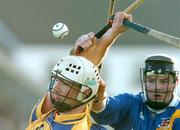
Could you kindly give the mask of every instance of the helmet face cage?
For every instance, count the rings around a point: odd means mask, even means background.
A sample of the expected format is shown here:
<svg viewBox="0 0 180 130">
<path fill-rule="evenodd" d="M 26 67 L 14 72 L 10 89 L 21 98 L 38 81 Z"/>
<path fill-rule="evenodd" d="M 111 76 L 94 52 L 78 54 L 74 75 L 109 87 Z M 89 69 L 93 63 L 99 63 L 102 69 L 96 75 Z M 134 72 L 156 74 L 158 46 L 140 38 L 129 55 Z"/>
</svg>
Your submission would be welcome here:
<svg viewBox="0 0 180 130">
<path fill-rule="evenodd" d="M 97 73 L 94 72 L 94 66 L 93 68 L 91 64 L 89 68 L 87 68 L 90 61 L 84 60 L 86 61 L 81 61 L 85 59 L 83 58 L 79 60 L 82 62 L 76 62 L 77 58 L 72 56 L 68 56 L 70 57 L 66 58 L 59 63 L 53 68 L 51 76 L 51 80 L 49 85 L 50 97 L 52 104 L 55 109 L 60 112 L 67 112 L 84 104 L 88 102 L 94 98 L 98 89 L 99 83 L 98 85 L 98 81 L 95 76 L 97 76 Z M 79 65 L 83 64 L 82 63 L 87 64 L 85 70 L 81 71 L 79 71 L 74 77 L 74 74 L 69 66 Z M 59 89 L 65 89 L 69 92 L 64 93 L 60 92 L 60 90 Z M 58 90 L 57 87 L 58 85 L 55 85 L 59 82 L 60 85 Z M 84 78 L 86 74 L 88 78 L 85 78 L 85 81 Z M 83 68 L 83 66 L 81 66 L 77 68 Z M 87 70 L 89 70 L 85 73 L 83 73 Z M 93 77 L 93 80 L 91 80 L 91 77 Z M 69 65 L 69 63 L 70 59 L 71 61 Z M 87 90 L 89 92 L 84 92 Z"/>
<path fill-rule="evenodd" d="M 66 78 L 66 79 L 61 78 L 57 76 L 52 75 L 51 78 L 50 84 L 49 87 L 51 101 L 53 105 L 56 109 L 57 110 L 60 112 L 66 112 L 75 108 L 84 104 L 83 100 L 90 96 L 92 91 L 92 89 L 85 85 L 77 83 L 78 82 L 71 81 L 71 80 Z M 69 87 L 70 88 L 67 93 L 66 95 L 60 94 L 60 92 L 54 88 L 55 85 L 58 80 L 63 84 Z M 71 91 L 73 90 L 82 95 L 82 96 L 81 100 L 78 100 L 77 97 L 72 97 L 69 95 L 70 91 Z M 86 87 L 88 87 L 86 88 L 90 90 L 90 93 L 88 94 L 82 92 L 81 89 L 82 86 Z M 59 97 L 60 98 L 64 100 L 59 101 L 53 96 L 55 95 Z M 70 101 L 72 102 L 67 102 L 67 100 Z M 71 103 L 74 102 L 73 104 Z"/>
<path fill-rule="evenodd" d="M 161 59 L 155 60 L 151 59 L 151 60 L 146 59 L 145 67 L 140 69 L 142 71 L 140 72 L 141 78 L 142 90 L 145 101 L 146 104 L 151 108 L 158 110 L 162 109 L 169 105 L 173 98 L 173 92 L 175 88 L 177 76 L 178 76 L 178 72 L 174 70 L 174 64 L 173 62 L 161 61 Z M 157 85 L 159 76 L 160 77 L 166 77 L 166 79 L 162 82 L 166 82 L 166 85 L 162 86 L 164 87 L 163 90 L 158 90 L 158 86 Z M 149 77 L 153 77 L 152 83 L 153 82 L 155 82 L 154 89 L 152 90 L 151 91 L 148 87 L 148 83 Z M 158 98 L 159 95 L 163 95 L 165 97 L 159 101 Z M 148 96 L 152 94 L 156 97 L 152 100 L 150 96 Z M 173 87 L 170 88 L 170 83 L 173 83 Z M 151 78 L 150 79 L 151 81 Z"/>
</svg>

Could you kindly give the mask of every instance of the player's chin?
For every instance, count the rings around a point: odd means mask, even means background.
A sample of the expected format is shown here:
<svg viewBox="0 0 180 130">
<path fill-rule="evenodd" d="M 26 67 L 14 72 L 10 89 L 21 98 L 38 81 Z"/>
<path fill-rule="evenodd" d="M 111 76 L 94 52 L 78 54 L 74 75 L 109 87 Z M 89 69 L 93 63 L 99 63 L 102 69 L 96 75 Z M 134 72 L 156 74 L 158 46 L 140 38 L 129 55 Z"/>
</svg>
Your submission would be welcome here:
<svg viewBox="0 0 180 130">
<path fill-rule="evenodd" d="M 60 96 L 56 96 L 55 99 L 56 101 L 60 102 L 64 101 L 64 97 Z"/>
</svg>

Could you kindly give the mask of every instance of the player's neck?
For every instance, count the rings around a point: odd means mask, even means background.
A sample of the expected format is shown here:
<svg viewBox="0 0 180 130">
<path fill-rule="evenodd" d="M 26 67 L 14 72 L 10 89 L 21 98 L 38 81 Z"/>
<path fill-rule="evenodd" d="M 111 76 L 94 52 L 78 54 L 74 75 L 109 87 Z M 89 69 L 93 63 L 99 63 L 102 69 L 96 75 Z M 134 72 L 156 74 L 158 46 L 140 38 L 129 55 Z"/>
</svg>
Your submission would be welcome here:
<svg viewBox="0 0 180 130">
<path fill-rule="evenodd" d="M 50 95 L 48 93 L 46 97 L 45 95 L 45 99 L 41 109 L 42 114 L 44 114 L 53 109 L 53 107 L 50 100 Z"/>
</svg>

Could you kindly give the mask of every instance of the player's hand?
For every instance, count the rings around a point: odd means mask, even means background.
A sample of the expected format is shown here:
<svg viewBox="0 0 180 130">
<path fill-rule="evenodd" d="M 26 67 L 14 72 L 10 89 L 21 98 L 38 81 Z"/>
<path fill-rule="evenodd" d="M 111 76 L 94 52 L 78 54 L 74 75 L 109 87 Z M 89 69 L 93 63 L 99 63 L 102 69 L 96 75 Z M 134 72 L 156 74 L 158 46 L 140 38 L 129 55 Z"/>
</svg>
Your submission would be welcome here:
<svg viewBox="0 0 180 130">
<path fill-rule="evenodd" d="M 93 32 L 91 32 L 89 33 L 85 34 L 87 35 L 83 35 L 76 40 L 75 45 L 75 55 L 82 56 L 86 58 L 91 61 L 94 65 L 98 66 L 100 63 L 101 58 L 98 57 L 102 56 L 97 52 L 99 52 L 99 48 L 96 46 L 98 45 L 97 42 L 98 41 Z M 80 47 L 84 50 L 81 51 L 80 52 L 78 48 Z"/>
<path fill-rule="evenodd" d="M 92 32 L 89 33 L 85 35 L 83 35 L 76 40 L 74 52 L 73 54 L 85 57 L 86 58 L 92 62 L 93 64 L 97 66 L 101 64 L 106 54 L 111 46 L 117 38 L 123 32 L 127 30 L 127 28 L 123 25 L 123 21 L 124 19 L 128 19 L 128 20 L 132 21 L 132 17 L 126 13 L 124 12 L 117 12 L 113 21 L 112 22 L 112 28 L 109 29 L 102 37 L 98 39 L 96 38 L 94 33 Z M 80 52 L 78 48 L 81 47 L 83 51 Z"/>
<path fill-rule="evenodd" d="M 84 51 L 88 50 L 95 42 L 96 39 L 95 36 L 93 32 L 90 32 L 85 35 L 80 36 L 76 41 L 75 44 L 75 48 L 76 54 L 77 54 L 81 53 L 79 49 L 80 48 L 84 49 L 82 50 Z"/>
<path fill-rule="evenodd" d="M 112 32 L 115 33 L 119 34 L 120 33 L 127 31 L 128 28 L 123 25 L 123 20 L 125 19 L 129 19 L 127 20 L 132 21 L 132 16 L 131 15 L 124 12 L 118 11 L 120 12 L 116 12 L 115 15 L 114 20 L 112 22 Z"/>
</svg>

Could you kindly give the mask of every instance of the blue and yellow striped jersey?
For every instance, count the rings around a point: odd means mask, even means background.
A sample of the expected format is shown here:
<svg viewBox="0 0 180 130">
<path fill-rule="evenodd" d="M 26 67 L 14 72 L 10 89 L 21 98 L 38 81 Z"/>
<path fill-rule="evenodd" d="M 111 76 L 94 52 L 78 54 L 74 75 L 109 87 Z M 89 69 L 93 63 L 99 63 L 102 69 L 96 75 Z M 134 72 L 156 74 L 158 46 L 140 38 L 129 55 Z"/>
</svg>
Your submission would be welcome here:
<svg viewBox="0 0 180 130">
<path fill-rule="evenodd" d="M 85 112 L 80 114 L 62 115 L 58 113 L 55 109 L 48 112 L 49 113 L 43 114 L 41 113 L 41 109 L 44 101 L 45 99 L 45 97 L 37 103 L 33 109 L 32 113 L 31 114 L 28 127 L 27 126 L 26 130 L 82 130 L 108 130 L 102 126 L 101 126 L 97 124 L 92 124 L 89 119 L 91 119 L 87 117 L 90 116 L 90 114 L 87 107 Z"/>
</svg>

